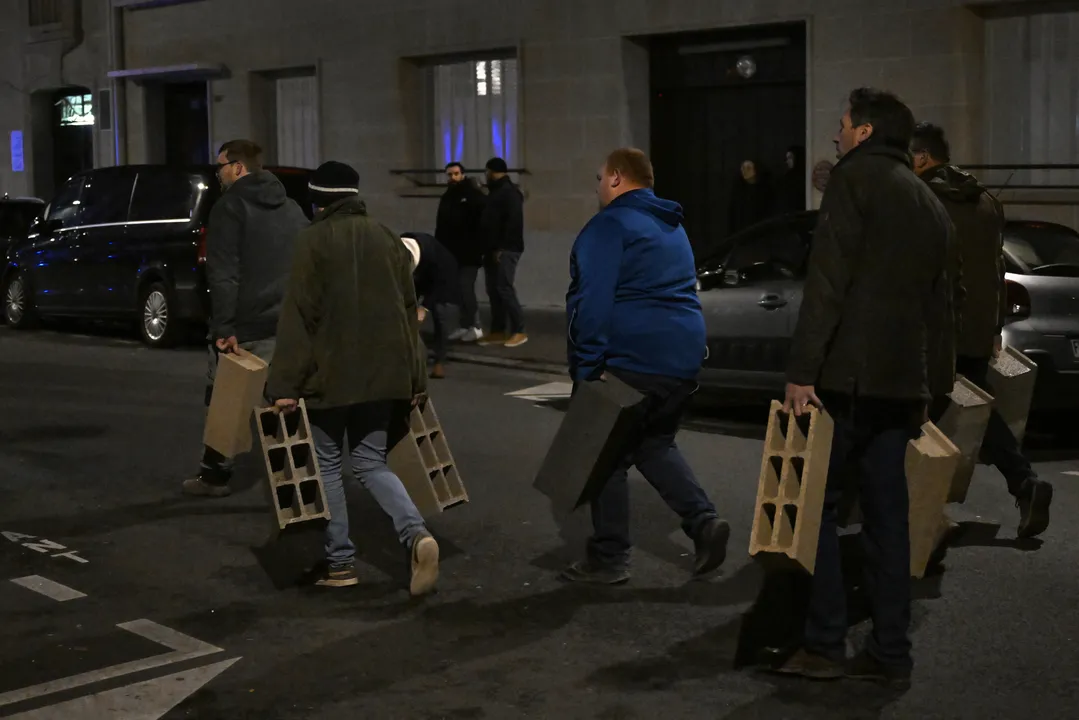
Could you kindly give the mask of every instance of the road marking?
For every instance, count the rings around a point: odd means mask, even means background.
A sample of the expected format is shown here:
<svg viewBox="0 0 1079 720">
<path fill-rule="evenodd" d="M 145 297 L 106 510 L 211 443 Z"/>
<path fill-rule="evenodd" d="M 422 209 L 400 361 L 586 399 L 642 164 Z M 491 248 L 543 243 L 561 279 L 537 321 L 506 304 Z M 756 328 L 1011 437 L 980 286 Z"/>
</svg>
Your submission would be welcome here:
<svg viewBox="0 0 1079 720">
<path fill-rule="evenodd" d="M 572 388 L 572 382 L 552 382 L 508 393 L 506 395 L 515 398 L 530 401 L 550 401 L 562 399 L 567 399 L 571 396 Z"/>
<path fill-rule="evenodd" d="M 2 531 L 1 535 L 11 542 L 19 544 L 28 549 L 41 553 L 49 553 L 53 551 L 63 551 L 49 556 L 55 558 L 64 557 L 75 561 L 81 564 L 86 564 L 90 562 L 78 555 L 77 551 L 69 550 L 63 545 L 44 538 L 10 531 Z M 26 540 L 34 542 L 24 542 Z"/>
<path fill-rule="evenodd" d="M 12 579 L 11 582 L 50 598 L 59 602 L 64 602 L 79 598 L 86 597 L 86 594 L 38 575 L 33 575 L 20 578 Z"/>
<path fill-rule="evenodd" d="M 1074 476 L 1079 476 L 1079 470 L 1073 470 L 1071 471 L 1063 471 L 1063 473 L 1062 474 Z"/>
<path fill-rule="evenodd" d="M 188 660 L 224 651 L 222 649 L 158 624 L 146 619 L 140 619 L 115 626 L 169 648 L 170 652 L 139 660 L 121 663 L 98 670 L 83 673 L 0 694 L 0 707 L 46 695 L 67 690 L 129 674 Z"/>
<path fill-rule="evenodd" d="M 102 692 L 11 716 L 6 720 L 70 720 L 75 717 L 84 720 L 158 720 L 241 658 L 235 658 Z"/>
</svg>

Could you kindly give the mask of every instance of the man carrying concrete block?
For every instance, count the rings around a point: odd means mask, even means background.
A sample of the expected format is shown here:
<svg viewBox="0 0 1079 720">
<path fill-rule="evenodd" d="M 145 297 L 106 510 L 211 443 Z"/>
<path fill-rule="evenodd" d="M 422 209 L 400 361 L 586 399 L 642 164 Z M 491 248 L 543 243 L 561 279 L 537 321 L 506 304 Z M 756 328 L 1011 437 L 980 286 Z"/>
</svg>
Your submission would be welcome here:
<svg viewBox="0 0 1079 720">
<path fill-rule="evenodd" d="M 956 372 L 983 390 L 992 393 L 988 380 L 990 364 L 1001 349 L 1001 332 L 1008 312 L 1005 288 L 1003 245 L 1004 214 L 1001 205 L 976 178 L 951 164 L 950 149 L 943 129 L 929 122 L 917 125 L 911 147 L 916 171 L 941 201 L 953 221 L 962 264 L 962 276 L 965 293 L 959 314 L 960 329 L 956 345 Z M 1021 451 L 1020 444 L 995 408 L 991 411 L 982 446 L 981 457 L 1000 471 L 1021 513 L 1017 534 L 1020 538 L 1036 537 L 1047 529 L 1053 492 L 1052 484 L 1039 478 Z M 936 423 L 947 408 L 947 398 L 934 403 L 932 418 Z"/>
<path fill-rule="evenodd" d="M 590 504 L 594 532 L 588 542 L 586 559 L 570 565 L 561 575 L 566 581 L 617 585 L 629 580 L 629 504 L 628 469 L 635 465 L 682 520 L 683 531 L 694 541 L 696 552 L 693 574 L 699 577 L 719 567 L 725 559 L 730 530 L 696 480 L 675 442 L 681 418 L 697 385 L 695 381 L 705 354 L 705 331 L 701 306 L 695 290 L 696 274 L 692 250 L 683 226 L 681 206 L 655 196 L 652 164 L 641 150 L 622 148 L 611 153 L 597 175 L 600 211 L 579 234 L 571 254 L 571 283 L 567 297 L 570 371 L 575 384 L 602 381 L 610 374 L 646 397 L 634 431 L 612 475 Z"/>
</svg>

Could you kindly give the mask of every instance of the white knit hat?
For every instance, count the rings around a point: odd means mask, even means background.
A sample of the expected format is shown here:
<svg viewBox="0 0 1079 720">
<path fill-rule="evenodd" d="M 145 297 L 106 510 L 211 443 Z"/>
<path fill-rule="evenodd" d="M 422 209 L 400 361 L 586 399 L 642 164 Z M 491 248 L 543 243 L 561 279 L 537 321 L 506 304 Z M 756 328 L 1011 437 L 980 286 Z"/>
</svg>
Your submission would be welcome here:
<svg viewBox="0 0 1079 720">
<path fill-rule="evenodd" d="M 420 245 L 416 239 L 409 237 L 400 238 L 412 256 L 412 268 L 414 271 L 420 262 L 421 254 Z"/>
</svg>

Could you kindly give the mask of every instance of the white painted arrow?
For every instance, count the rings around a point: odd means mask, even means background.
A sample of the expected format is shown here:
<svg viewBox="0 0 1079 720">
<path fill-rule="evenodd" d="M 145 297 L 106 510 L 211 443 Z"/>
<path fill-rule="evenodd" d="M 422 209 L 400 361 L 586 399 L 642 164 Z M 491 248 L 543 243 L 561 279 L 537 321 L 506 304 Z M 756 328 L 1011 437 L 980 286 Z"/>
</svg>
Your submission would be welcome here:
<svg viewBox="0 0 1079 720">
<path fill-rule="evenodd" d="M 570 398 L 572 389 L 572 383 L 566 382 L 552 382 L 508 393 L 505 395 L 519 399 L 533 401 L 545 401 Z"/>
<path fill-rule="evenodd" d="M 159 720 L 173 708 L 231 666 L 241 658 L 235 658 L 102 692 L 11 716 L 7 720 L 107 720 Z"/>
</svg>

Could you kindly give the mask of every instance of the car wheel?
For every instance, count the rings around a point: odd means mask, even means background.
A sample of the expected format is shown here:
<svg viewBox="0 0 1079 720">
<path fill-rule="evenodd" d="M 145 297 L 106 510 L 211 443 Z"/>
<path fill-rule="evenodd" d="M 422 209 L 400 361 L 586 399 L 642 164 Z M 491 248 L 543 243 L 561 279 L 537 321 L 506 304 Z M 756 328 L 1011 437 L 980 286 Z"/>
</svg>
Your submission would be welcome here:
<svg viewBox="0 0 1079 720">
<path fill-rule="evenodd" d="M 165 348 L 174 345 L 179 331 L 179 323 L 172 313 L 172 294 L 164 283 L 154 282 L 147 285 L 140 294 L 139 315 L 139 327 L 141 338 L 146 345 L 153 348 Z"/>
<path fill-rule="evenodd" d="M 8 281 L 3 291 L 3 313 L 4 319 L 10 327 L 17 329 L 27 329 L 35 326 L 37 322 L 37 317 L 34 306 L 32 291 L 23 273 L 19 272 Z"/>
</svg>

